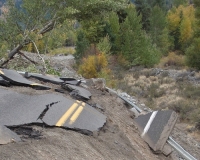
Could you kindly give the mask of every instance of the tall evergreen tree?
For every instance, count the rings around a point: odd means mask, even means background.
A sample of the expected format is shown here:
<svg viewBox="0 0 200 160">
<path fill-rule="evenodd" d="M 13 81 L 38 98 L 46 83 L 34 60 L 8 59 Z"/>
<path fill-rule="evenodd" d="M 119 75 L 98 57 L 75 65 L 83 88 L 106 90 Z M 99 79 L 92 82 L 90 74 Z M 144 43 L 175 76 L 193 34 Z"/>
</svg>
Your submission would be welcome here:
<svg viewBox="0 0 200 160">
<path fill-rule="evenodd" d="M 181 5 L 186 5 L 188 2 L 188 0 L 173 0 L 173 3 L 172 3 L 174 7 L 177 7 Z"/>
<path fill-rule="evenodd" d="M 155 6 L 159 6 L 160 8 L 165 9 L 166 5 L 166 4 L 165 0 L 147 0 L 147 2 L 151 7 L 152 8 Z"/>
<path fill-rule="evenodd" d="M 160 53 L 156 48 L 156 46 L 151 43 L 151 39 L 147 35 L 142 29 L 141 18 L 141 16 L 138 16 L 136 10 L 133 6 L 128 6 L 130 7 L 126 10 L 127 12 L 127 17 L 124 22 L 121 26 L 123 34 L 122 37 L 122 43 L 123 41 L 122 48 L 122 52 L 126 58 L 130 63 L 130 65 L 138 65 L 151 66 L 158 62 L 160 57 Z"/>
<path fill-rule="evenodd" d="M 195 0 L 193 1 L 194 3 L 195 9 L 196 25 L 195 29 L 194 38 L 190 46 L 189 47 L 186 51 L 186 61 L 189 66 L 192 67 L 196 68 L 200 70 L 200 44 L 199 46 L 200 42 L 200 2 L 199 0 Z"/>
<path fill-rule="evenodd" d="M 150 26 L 149 33 L 152 39 L 152 42 L 156 44 L 159 49 L 160 49 L 163 54 L 166 54 L 168 51 L 170 45 L 169 41 L 169 37 L 168 34 L 169 34 L 168 30 L 166 26 L 167 24 L 165 16 L 166 17 L 165 11 L 164 11 L 158 6 L 154 6 L 151 13 L 150 18 Z"/>
<path fill-rule="evenodd" d="M 120 32 L 121 34 L 119 20 L 118 16 L 115 12 L 111 12 L 109 16 L 109 25 L 111 30 L 110 31 L 108 34 L 109 34 L 111 43 L 112 43 L 112 47 L 111 50 L 113 54 L 114 52 L 114 54 L 119 52 L 120 50 L 121 43 Z"/>
<path fill-rule="evenodd" d="M 147 31 L 149 30 L 150 23 L 149 20 L 150 15 L 151 11 L 151 7 L 150 6 L 147 2 L 146 0 L 135 0 L 135 3 L 136 9 L 138 13 L 138 15 L 141 15 L 142 17 L 142 22 L 141 20 L 142 24 L 142 28 Z"/>
</svg>

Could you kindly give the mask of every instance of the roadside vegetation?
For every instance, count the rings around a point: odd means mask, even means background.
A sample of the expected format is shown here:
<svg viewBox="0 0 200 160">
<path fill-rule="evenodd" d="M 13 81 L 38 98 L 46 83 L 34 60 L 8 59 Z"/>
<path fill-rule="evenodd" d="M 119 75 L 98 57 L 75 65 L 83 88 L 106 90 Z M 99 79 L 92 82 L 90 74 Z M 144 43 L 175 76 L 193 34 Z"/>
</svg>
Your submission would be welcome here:
<svg viewBox="0 0 200 160">
<path fill-rule="evenodd" d="M 62 55 L 73 54 L 77 63 L 75 67 L 79 74 L 87 78 L 91 78 L 102 77 L 106 79 L 107 85 L 113 88 L 118 88 L 144 100 L 145 104 L 154 109 L 164 109 L 169 108 L 177 111 L 180 115 L 180 120 L 195 124 L 198 129 L 200 128 L 200 115 L 199 86 L 189 82 L 185 79 L 170 77 L 168 72 L 163 72 L 157 75 L 148 68 L 153 68 L 194 70 L 198 73 L 200 66 L 200 4 L 199 0 L 173 0 L 169 1 L 157 0 L 107 0 L 103 1 L 93 0 L 85 0 L 84 2 L 76 0 L 69 0 L 67 5 L 64 1 L 49 0 L 48 3 L 38 0 L 33 1 L 27 0 L 19 5 L 15 5 L 12 0 L 8 0 L 8 2 L 4 7 L 0 20 L 0 57 L 10 60 L 7 51 L 15 51 L 16 53 L 20 50 L 37 53 L 38 54 Z M 45 62 L 49 72 L 48 73 L 59 75 L 55 70 L 51 70 L 49 63 Z M 26 63 L 26 69 L 34 71 L 32 65 L 28 68 Z M 20 69 L 18 65 L 14 66 L 8 67 Z M 134 72 L 128 71 L 130 69 L 134 70 Z"/>
</svg>

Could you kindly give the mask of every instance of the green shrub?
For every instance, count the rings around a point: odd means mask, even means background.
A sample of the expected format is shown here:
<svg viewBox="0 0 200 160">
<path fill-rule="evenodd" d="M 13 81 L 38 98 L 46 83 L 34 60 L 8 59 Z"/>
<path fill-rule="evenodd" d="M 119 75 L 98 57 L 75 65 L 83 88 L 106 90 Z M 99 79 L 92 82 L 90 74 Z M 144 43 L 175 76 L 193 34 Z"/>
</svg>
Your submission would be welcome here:
<svg viewBox="0 0 200 160">
<path fill-rule="evenodd" d="M 180 120 L 185 121 L 191 121 L 192 117 L 191 115 L 193 108 L 190 102 L 186 100 L 180 100 L 182 101 L 177 101 L 169 105 L 169 109 L 171 109 L 178 113 L 179 113 Z"/>
<path fill-rule="evenodd" d="M 160 89 L 159 86 L 159 84 L 153 83 L 147 88 L 148 93 L 146 93 L 150 96 L 149 97 L 153 98 L 157 98 L 162 96 L 166 93 L 164 89 Z"/>
<path fill-rule="evenodd" d="M 78 32 L 76 44 L 76 48 L 75 48 L 76 50 L 74 55 L 76 59 L 80 59 L 84 56 L 85 52 L 88 48 L 89 46 L 89 42 L 86 37 L 83 31 L 81 30 Z"/>
<path fill-rule="evenodd" d="M 111 48 L 110 39 L 109 41 L 109 36 L 107 36 L 105 37 L 99 41 L 99 43 L 97 45 L 98 50 L 103 53 L 108 54 L 110 53 Z"/>
<path fill-rule="evenodd" d="M 189 67 L 191 67 L 195 68 L 200 69 L 200 53 L 199 55 L 200 47 L 200 38 L 196 38 L 191 45 L 186 51 L 186 62 Z"/>
</svg>

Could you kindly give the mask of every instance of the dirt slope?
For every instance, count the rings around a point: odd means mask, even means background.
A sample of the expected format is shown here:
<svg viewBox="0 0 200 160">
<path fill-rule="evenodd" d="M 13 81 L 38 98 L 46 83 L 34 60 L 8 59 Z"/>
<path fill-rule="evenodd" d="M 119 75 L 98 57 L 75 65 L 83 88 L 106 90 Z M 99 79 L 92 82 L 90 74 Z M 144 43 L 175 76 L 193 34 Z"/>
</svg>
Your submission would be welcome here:
<svg viewBox="0 0 200 160">
<path fill-rule="evenodd" d="M 138 160 L 168 160 L 172 159 L 176 160 L 179 157 L 175 151 L 172 156 L 166 157 L 161 154 L 157 155 L 153 153 L 146 143 L 142 140 L 133 120 L 134 117 L 122 100 L 115 95 L 90 88 L 92 95 L 92 99 L 88 102 L 91 104 L 98 103 L 105 110 L 100 112 L 107 116 L 107 122 L 103 128 L 98 132 L 94 133 L 93 136 L 90 136 L 56 127 L 52 128 L 47 128 L 43 126 L 31 126 L 35 132 L 41 132 L 42 137 L 28 138 L 22 134 L 23 141 L 19 143 L 14 143 L 0 146 L 0 160 L 19 160 L 17 159 L 26 160 L 50 160 L 83 159 L 87 159 L 123 160 L 121 159 L 127 160 L 131 159 Z M 197 158 L 200 157 L 200 143 L 197 141 L 189 137 L 182 127 L 177 125 L 172 135 L 175 140 L 176 140 L 187 150 Z M 30 88 L 20 87 L 11 87 L 10 89 L 25 94 L 42 94 L 52 92 L 52 90 L 48 91 L 38 91 Z M 68 66 L 64 66 L 65 61 L 62 61 L 64 68 Z M 54 85 L 48 84 L 46 84 L 54 87 Z M 66 97 L 71 98 L 67 94 Z"/>
<path fill-rule="evenodd" d="M 19 143 L 14 143 L 0 146 L 0 159 L 5 160 L 9 159 L 14 160 L 18 159 L 25 160 L 29 159 L 48 160 L 52 160 L 56 159 L 60 160 L 71 159 L 120 159 L 118 160 L 125 159 L 145 160 L 167 159 L 171 159 L 165 157 L 162 155 L 157 155 L 153 154 L 146 143 L 141 139 L 136 127 L 132 118 L 133 114 L 129 112 L 125 105 L 123 101 L 114 95 L 109 94 L 109 93 L 91 89 L 92 95 L 92 100 L 90 100 L 90 103 L 97 103 L 101 105 L 104 110 L 103 114 L 104 113 L 107 117 L 107 122 L 105 126 L 101 129 L 99 133 L 96 133 L 92 136 L 83 135 L 83 134 L 72 131 L 68 131 L 64 129 L 60 128 L 44 128 L 41 126 L 32 126 L 35 130 L 40 131 L 42 135 L 40 139 L 36 138 L 23 138 L 24 141 Z M 30 88 L 12 87 L 14 88 L 8 88 L 22 93 L 31 94 L 40 94 L 45 92 L 37 91 Z M 44 91 L 47 92 L 53 92 L 51 91 Z"/>
</svg>

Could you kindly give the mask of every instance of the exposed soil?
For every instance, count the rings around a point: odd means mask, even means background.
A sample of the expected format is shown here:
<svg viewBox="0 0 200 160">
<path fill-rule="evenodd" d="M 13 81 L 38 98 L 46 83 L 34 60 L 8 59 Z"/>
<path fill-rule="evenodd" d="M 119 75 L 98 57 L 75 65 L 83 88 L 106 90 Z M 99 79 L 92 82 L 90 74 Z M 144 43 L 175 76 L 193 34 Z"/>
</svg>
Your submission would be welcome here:
<svg viewBox="0 0 200 160">
<path fill-rule="evenodd" d="M 142 140 L 133 120 L 134 115 L 128 109 L 122 100 L 116 96 L 107 92 L 103 92 L 95 89 L 90 89 L 93 98 L 88 102 L 91 104 L 98 103 L 102 107 L 104 111 L 99 111 L 107 116 L 107 122 L 103 128 L 98 132 L 94 133 L 93 136 L 90 136 L 56 127 L 50 128 L 42 126 L 32 126 L 34 130 L 39 131 L 43 135 L 38 138 L 31 137 L 29 138 L 23 135 L 21 135 L 23 142 L 9 144 L 0 146 L 0 160 L 9 159 L 13 160 L 18 159 L 34 159 L 42 160 L 57 159 L 61 160 L 70 159 L 120 159 L 152 160 L 161 159 L 163 160 L 172 159 L 172 157 L 166 157 L 161 154 L 157 155 L 153 153 L 146 143 Z M 176 127 L 173 132 L 173 138 L 179 142 L 183 147 L 196 157 L 200 157 L 200 148 L 196 145 L 200 144 L 195 141 L 188 135 L 185 134 L 181 128 Z M 43 94 L 46 92 L 53 92 L 51 91 L 39 91 L 29 88 L 14 87 L 12 88 L 8 88 L 25 94 Z M 171 154 L 176 158 L 176 153 Z M 66 97 L 70 98 L 68 94 Z"/>
<path fill-rule="evenodd" d="M 40 160 L 49 159 L 91 159 L 139 159 L 137 160 L 146 159 L 170 159 L 161 155 L 157 155 L 153 154 L 146 143 L 141 139 L 136 127 L 132 118 L 132 113 L 128 111 L 122 100 L 116 96 L 108 94 L 109 93 L 91 89 L 92 94 L 93 96 L 89 103 L 99 103 L 104 110 L 103 114 L 107 115 L 107 122 L 103 128 L 98 132 L 93 134 L 93 136 L 89 136 L 78 133 L 74 131 L 70 131 L 60 128 L 48 128 L 40 126 L 31 126 L 36 130 L 40 132 L 42 136 L 38 138 L 29 138 L 23 135 L 22 135 L 23 142 L 9 144 L 0 146 L 0 160 L 15 159 L 42 159 Z M 30 94 L 44 94 L 45 91 L 39 91 L 28 88 L 14 87 L 10 88 L 21 93 Z"/>
<path fill-rule="evenodd" d="M 181 159 L 179 155 L 174 151 L 168 158 L 162 154 L 154 154 L 147 144 L 142 139 L 133 119 L 134 115 L 120 98 L 113 94 L 107 92 L 89 88 L 92 94 L 92 99 L 88 102 L 91 104 L 98 103 L 104 110 L 98 110 L 107 116 L 107 122 L 99 132 L 95 132 L 92 136 L 85 135 L 74 131 L 67 130 L 62 128 L 56 127 L 49 128 L 44 126 L 31 125 L 32 129 L 43 136 L 32 137 L 21 135 L 23 141 L 18 143 L 13 143 L 0 146 L 0 160 L 19 160 L 17 159 L 25 160 L 48 160 L 87 159 L 123 160 L 129 159 L 140 160 L 160 160 Z M 187 125 L 180 123 L 178 123 L 173 131 L 172 136 L 185 149 L 198 159 L 200 159 L 200 141 L 198 141 L 198 135 L 193 135 L 194 133 L 187 132 Z M 24 87 L 10 87 L 9 89 L 25 94 L 43 94 L 55 91 L 52 90 L 48 91 L 40 91 Z M 54 88 L 58 88 L 58 86 L 47 83 Z M 71 98 L 68 93 L 65 97 Z M 141 99 L 140 104 L 143 102 Z M 60 92 L 55 94 L 61 94 Z"/>
</svg>

